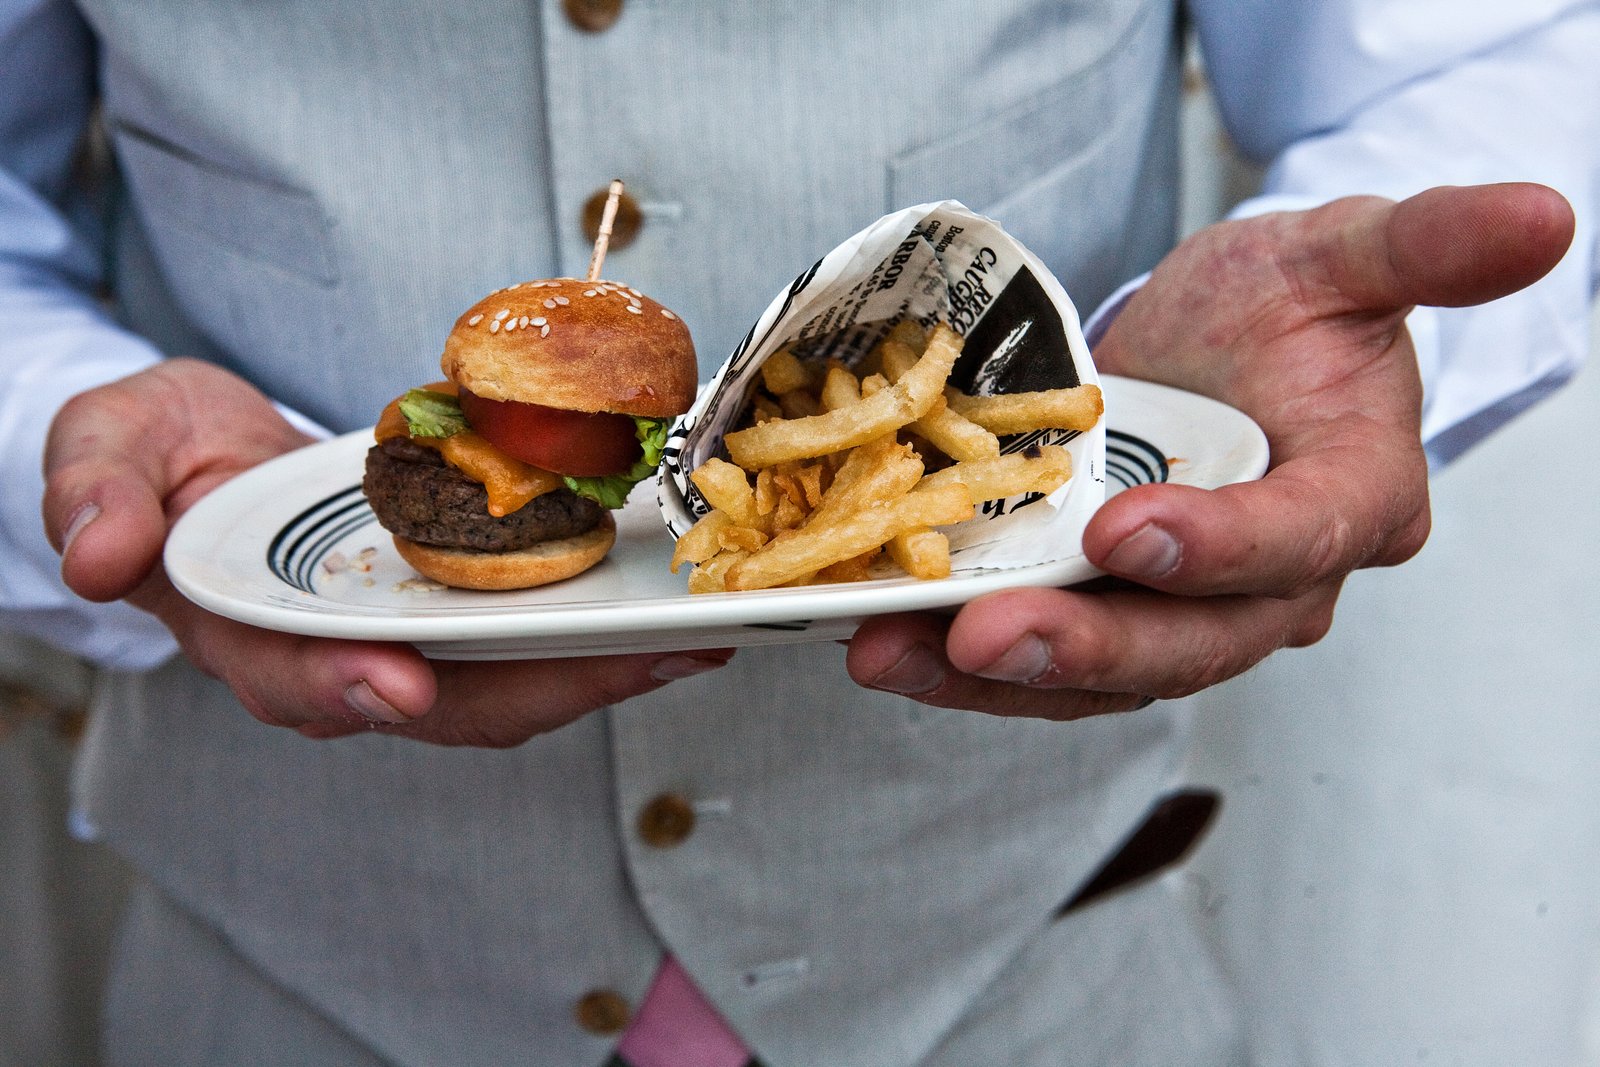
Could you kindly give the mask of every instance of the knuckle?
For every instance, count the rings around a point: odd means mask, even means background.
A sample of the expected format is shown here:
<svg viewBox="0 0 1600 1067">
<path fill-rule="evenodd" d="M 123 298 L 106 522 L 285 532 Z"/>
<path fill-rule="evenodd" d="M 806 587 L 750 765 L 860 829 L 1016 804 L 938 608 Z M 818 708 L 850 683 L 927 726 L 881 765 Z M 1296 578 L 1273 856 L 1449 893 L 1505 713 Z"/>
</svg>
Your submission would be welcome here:
<svg viewBox="0 0 1600 1067">
<path fill-rule="evenodd" d="M 105 413 L 104 389 L 94 389 L 72 395 L 58 410 L 53 425 L 59 429 L 70 430 L 77 424 L 93 427 Z"/>
<path fill-rule="evenodd" d="M 1335 614 L 1335 607 L 1339 591 L 1336 587 L 1319 596 L 1308 597 L 1309 602 L 1307 610 L 1299 616 L 1287 627 L 1283 642 L 1286 647 L 1301 648 L 1315 644 L 1325 638 L 1331 630 Z"/>
<path fill-rule="evenodd" d="M 1411 559 L 1421 551 L 1431 533 L 1431 510 L 1425 505 L 1418 513 L 1400 527 L 1391 538 L 1376 561 L 1384 565 L 1398 565 Z"/>
<path fill-rule="evenodd" d="M 1186 658 L 1186 669 L 1175 675 L 1173 687 L 1151 694 L 1163 698 L 1183 697 L 1197 693 L 1228 680 L 1243 671 L 1250 663 L 1241 661 L 1239 650 L 1226 636 L 1207 636 L 1202 637 Z"/>
<path fill-rule="evenodd" d="M 501 724 L 491 724 L 476 720 L 458 720 L 441 729 L 421 731 L 419 738 L 445 747 L 466 747 L 499 750 L 505 750 L 519 746 L 531 738 L 532 734 L 526 731 L 495 728 Z"/>
<path fill-rule="evenodd" d="M 1333 619 L 1333 610 L 1331 606 L 1317 610 L 1302 620 L 1290 630 L 1285 643 L 1287 647 L 1298 648 L 1308 647 L 1321 641 L 1330 632 Z"/>
<path fill-rule="evenodd" d="M 1334 576 L 1346 573 L 1355 568 L 1360 556 L 1360 549 L 1353 524 L 1343 516 L 1335 516 L 1318 530 L 1306 554 L 1306 571 L 1289 592 L 1290 599 L 1303 596 L 1316 586 Z"/>
<path fill-rule="evenodd" d="M 1094 690 L 1109 687 L 1112 679 L 1123 663 L 1126 650 L 1133 645 L 1133 635 L 1106 624 L 1109 620 L 1097 622 L 1078 614 L 1072 614 L 1054 619 L 1050 631 L 1042 635 L 1049 647 L 1051 667 L 1046 677 L 1054 687 L 1074 687 Z"/>
</svg>

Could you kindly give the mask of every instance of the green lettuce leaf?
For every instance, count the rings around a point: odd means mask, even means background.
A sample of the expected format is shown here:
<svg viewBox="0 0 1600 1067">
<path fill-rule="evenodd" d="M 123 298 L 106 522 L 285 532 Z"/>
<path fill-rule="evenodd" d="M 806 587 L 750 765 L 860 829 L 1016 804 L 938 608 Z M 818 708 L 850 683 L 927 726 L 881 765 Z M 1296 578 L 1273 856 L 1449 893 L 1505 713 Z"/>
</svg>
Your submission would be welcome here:
<svg viewBox="0 0 1600 1067">
<path fill-rule="evenodd" d="M 415 437 L 446 438 L 469 429 L 469 425 L 455 396 L 423 389 L 411 389 L 398 402 L 399 411 L 406 417 L 411 435 Z"/>
<path fill-rule="evenodd" d="M 660 463 L 670 428 L 670 420 L 635 417 L 636 436 L 642 447 L 642 455 L 627 472 L 601 477 L 564 477 L 565 485 L 575 493 L 593 500 L 610 510 L 620 509 L 634 485 L 654 474 Z"/>
</svg>

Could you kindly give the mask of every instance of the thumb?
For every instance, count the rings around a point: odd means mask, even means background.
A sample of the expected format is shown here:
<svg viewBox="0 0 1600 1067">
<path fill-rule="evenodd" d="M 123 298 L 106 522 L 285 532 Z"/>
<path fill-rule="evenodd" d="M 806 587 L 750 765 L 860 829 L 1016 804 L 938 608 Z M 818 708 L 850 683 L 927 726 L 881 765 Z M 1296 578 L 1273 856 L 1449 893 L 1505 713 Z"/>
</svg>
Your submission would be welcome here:
<svg viewBox="0 0 1600 1067">
<path fill-rule="evenodd" d="M 43 520 L 51 543 L 63 554 L 62 575 L 67 585 L 86 599 L 101 601 L 115 600 L 132 592 L 155 566 L 168 530 L 163 502 L 171 487 L 162 455 L 174 446 L 169 430 L 145 425 L 133 378 L 75 397 L 62 408 L 51 427 L 45 454 Z"/>
<path fill-rule="evenodd" d="M 1307 254 L 1319 260 L 1317 272 L 1341 298 L 1342 312 L 1383 311 L 1415 305 L 1458 307 L 1480 304 L 1516 292 L 1543 277 L 1559 262 L 1573 239 L 1575 222 L 1571 205 L 1555 190 L 1529 182 L 1433 188 L 1395 204 L 1368 197 L 1339 200 L 1307 215 L 1333 215 L 1328 241 L 1311 243 Z"/>
</svg>

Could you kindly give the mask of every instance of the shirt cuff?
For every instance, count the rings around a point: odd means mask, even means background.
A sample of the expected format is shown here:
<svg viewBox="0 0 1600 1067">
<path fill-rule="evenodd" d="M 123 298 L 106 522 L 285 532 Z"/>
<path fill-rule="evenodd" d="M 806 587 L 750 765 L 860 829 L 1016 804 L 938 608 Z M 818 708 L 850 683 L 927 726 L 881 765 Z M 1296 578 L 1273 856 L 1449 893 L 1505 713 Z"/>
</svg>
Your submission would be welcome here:
<svg viewBox="0 0 1600 1067">
<path fill-rule="evenodd" d="M 60 559 L 46 538 L 40 512 L 44 483 L 41 461 L 49 428 L 59 410 L 71 397 L 153 366 L 160 358 L 151 345 L 75 308 L 71 313 L 16 319 L 17 333 L 0 342 L 0 355 L 7 369 L 0 373 L 0 473 L 8 490 L 0 498 L 0 559 L 0 604 L 7 628 L 26 633 L 98 665 L 127 670 L 147 670 L 169 659 L 177 647 L 168 630 L 153 617 L 125 602 L 93 603 L 77 597 L 60 579 Z"/>
</svg>

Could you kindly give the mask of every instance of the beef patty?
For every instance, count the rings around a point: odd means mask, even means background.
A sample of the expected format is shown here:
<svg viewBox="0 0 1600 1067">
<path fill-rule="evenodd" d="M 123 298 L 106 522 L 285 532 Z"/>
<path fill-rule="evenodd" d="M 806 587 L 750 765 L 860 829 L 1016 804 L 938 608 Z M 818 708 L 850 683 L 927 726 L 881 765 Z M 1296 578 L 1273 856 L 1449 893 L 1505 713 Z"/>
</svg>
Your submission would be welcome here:
<svg viewBox="0 0 1600 1067">
<path fill-rule="evenodd" d="M 495 552 L 520 550 L 544 541 L 556 540 L 581 534 L 597 526 L 605 509 L 565 488 L 540 495 L 515 512 L 500 518 L 489 515 L 485 487 L 448 465 L 435 450 L 420 446 L 404 437 L 394 437 L 372 447 L 367 454 L 363 490 L 379 523 L 387 530 L 409 540 L 430 545 Z"/>
</svg>

